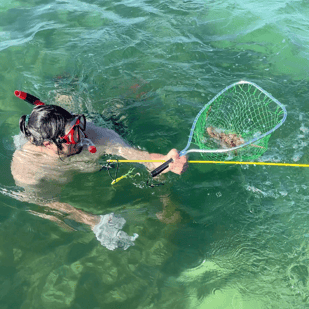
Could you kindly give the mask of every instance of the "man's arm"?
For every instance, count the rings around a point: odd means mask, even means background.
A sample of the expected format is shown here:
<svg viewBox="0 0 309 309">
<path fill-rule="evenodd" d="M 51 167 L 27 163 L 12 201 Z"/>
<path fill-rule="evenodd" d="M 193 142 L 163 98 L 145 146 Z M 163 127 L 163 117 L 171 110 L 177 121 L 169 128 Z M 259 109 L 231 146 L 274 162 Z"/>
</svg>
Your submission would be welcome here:
<svg viewBox="0 0 309 309">
<path fill-rule="evenodd" d="M 99 155 L 106 154 L 117 155 L 129 160 L 162 160 L 167 161 L 172 157 L 173 161 L 166 170 L 162 171 L 165 173 L 170 171 L 179 175 L 184 172 L 187 168 L 187 160 L 186 156 L 179 157 L 178 151 L 176 149 L 172 149 L 167 155 L 165 155 L 154 153 L 150 153 L 133 148 L 114 131 L 109 129 L 105 128 L 98 127 L 91 123 L 90 122 L 87 126 L 86 134 L 93 142 L 96 146 Z M 162 163 L 143 163 L 150 171 L 161 165 Z"/>
</svg>

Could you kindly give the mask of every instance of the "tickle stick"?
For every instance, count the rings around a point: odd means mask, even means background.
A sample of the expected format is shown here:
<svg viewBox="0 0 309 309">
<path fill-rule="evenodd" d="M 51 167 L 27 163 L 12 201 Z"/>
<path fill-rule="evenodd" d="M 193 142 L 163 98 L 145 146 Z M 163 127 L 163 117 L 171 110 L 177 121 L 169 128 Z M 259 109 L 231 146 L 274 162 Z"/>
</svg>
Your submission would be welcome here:
<svg viewBox="0 0 309 309">
<path fill-rule="evenodd" d="M 286 163 L 266 162 L 256 162 L 236 161 L 205 161 L 193 160 L 189 160 L 188 163 L 193 164 L 197 163 L 200 164 L 218 164 L 239 165 L 252 165 L 273 166 L 278 166 L 297 167 L 309 167 L 309 164 Z M 167 161 L 163 160 L 108 160 L 105 162 L 112 163 L 163 163 Z"/>
</svg>

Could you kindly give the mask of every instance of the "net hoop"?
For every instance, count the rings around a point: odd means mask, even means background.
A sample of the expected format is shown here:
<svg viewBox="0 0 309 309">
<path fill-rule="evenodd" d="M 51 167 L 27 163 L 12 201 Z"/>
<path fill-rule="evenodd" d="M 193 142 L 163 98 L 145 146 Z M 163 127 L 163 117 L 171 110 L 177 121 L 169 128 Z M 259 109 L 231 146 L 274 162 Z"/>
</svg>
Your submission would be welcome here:
<svg viewBox="0 0 309 309">
<path fill-rule="evenodd" d="M 252 82 L 246 81 L 240 81 L 226 87 L 220 92 L 210 101 L 204 106 L 195 118 L 191 128 L 187 144 L 186 147 L 178 154 L 181 156 L 191 152 L 204 153 L 228 153 L 239 149 L 249 145 L 255 143 L 260 140 L 269 135 L 279 128 L 285 121 L 287 116 L 287 111 L 283 104 L 276 99 L 269 93 L 256 84 Z M 225 149 L 192 149 L 188 150 L 192 141 L 194 131 L 199 118 L 204 111 L 220 96 L 229 89 L 233 87 L 241 84 L 245 84 L 252 85 L 265 95 L 275 103 L 282 109 L 283 113 L 283 117 L 279 123 L 270 130 L 238 146 Z"/>
</svg>

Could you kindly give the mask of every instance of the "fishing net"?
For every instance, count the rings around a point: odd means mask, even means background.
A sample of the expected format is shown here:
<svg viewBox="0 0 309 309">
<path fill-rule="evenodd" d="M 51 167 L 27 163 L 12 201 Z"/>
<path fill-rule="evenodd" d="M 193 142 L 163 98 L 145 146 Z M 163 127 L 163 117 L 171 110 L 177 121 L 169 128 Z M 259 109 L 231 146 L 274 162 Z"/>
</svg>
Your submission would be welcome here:
<svg viewBox="0 0 309 309">
<path fill-rule="evenodd" d="M 283 105 L 271 95 L 258 86 L 252 83 L 243 81 L 227 87 L 211 100 L 201 111 L 197 117 L 193 137 L 194 143 L 202 150 L 211 151 L 200 154 L 207 160 L 222 161 L 228 160 L 247 161 L 254 160 L 261 156 L 267 149 L 270 136 L 285 120 L 286 116 L 286 111 Z"/>
</svg>

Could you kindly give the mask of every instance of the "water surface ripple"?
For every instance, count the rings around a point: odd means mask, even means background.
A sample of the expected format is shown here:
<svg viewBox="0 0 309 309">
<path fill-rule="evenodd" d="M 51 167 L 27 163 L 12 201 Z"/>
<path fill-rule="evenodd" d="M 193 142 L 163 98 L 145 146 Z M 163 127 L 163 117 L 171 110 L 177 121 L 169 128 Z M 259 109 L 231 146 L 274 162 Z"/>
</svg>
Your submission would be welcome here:
<svg viewBox="0 0 309 309">
<path fill-rule="evenodd" d="M 96 124 L 114 129 L 133 145 L 149 152 L 167 153 L 173 147 L 181 150 L 185 147 L 192 121 L 201 108 L 223 88 L 241 79 L 253 81 L 265 89 L 286 106 L 288 113 L 287 122 L 271 136 L 268 150 L 259 160 L 265 161 L 309 164 L 308 147 L 309 130 L 308 79 L 309 55 L 309 3 L 305 1 L 202 1 L 122 0 L 118 1 L 38 0 L 0 1 L 0 130 L 1 134 L 0 153 L 1 160 L 0 203 L 0 298 L 1 308 L 124 308 L 128 309 L 165 308 L 308 308 L 309 209 L 308 172 L 306 168 L 247 166 L 193 165 L 182 176 L 166 175 L 164 187 L 147 188 L 147 172 L 141 165 L 134 165 L 141 178 L 123 180 L 114 188 L 107 173 L 74 174 L 71 183 L 58 185 L 39 198 L 48 199 L 51 192 L 54 198 L 90 213 L 98 215 L 114 212 L 126 218 L 125 231 L 130 235 L 137 232 L 140 236 L 128 250 L 110 251 L 100 245 L 89 228 L 23 199 L 22 189 L 16 186 L 10 172 L 10 162 L 15 148 L 12 137 L 18 133 L 19 116 L 31 112 L 30 106 L 14 97 L 13 90 L 20 89 L 37 96 L 44 102 L 59 104 L 72 112 L 83 113 Z M 126 174 L 131 166 L 122 164 L 120 174 Z M 57 217 L 61 223 L 43 219 L 33 213 L 46 218 Z M 201 159 L 197 154 L 190 154 L 190 159 Z"/>
</svg>

